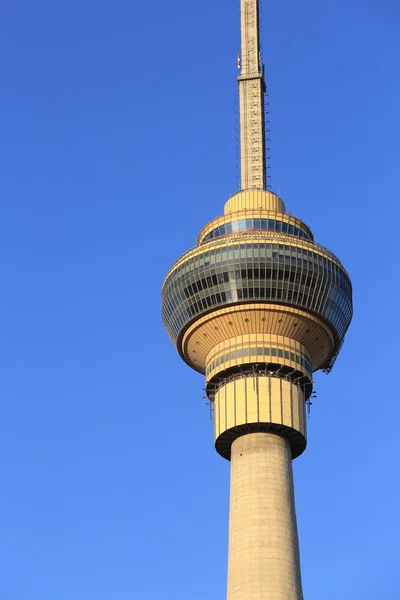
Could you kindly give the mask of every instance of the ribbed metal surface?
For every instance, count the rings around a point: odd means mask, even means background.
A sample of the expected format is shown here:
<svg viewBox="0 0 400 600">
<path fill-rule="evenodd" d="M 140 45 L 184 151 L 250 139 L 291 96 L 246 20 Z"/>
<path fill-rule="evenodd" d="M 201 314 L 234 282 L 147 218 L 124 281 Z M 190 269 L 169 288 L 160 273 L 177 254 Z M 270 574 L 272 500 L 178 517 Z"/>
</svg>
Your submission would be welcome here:
<svg viewBox="0 0 400 600">
<path fill-rule="evenodd" d="M 306 449 L 306 436 L 305 395 L 302 387 L 282 378 L 274 376 L 240 376 L 229 381 L 218 390 L 214 399 L 214 433 L 216 450 L 225 458 L 230 459 L 232 442 L 241 435 L 252 432 L 268 432 L 275 433 L 289 439 L 293 459 L 298 456 Z"/>
</svg>

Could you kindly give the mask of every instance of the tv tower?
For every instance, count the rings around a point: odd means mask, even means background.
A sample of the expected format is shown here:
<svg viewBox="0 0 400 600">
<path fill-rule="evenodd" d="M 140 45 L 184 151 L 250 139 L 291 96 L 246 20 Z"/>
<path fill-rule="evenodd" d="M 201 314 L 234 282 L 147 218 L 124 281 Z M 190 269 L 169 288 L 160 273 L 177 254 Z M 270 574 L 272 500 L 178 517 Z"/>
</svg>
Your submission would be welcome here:
<svg viewBox="0 0 400 600">
<path fill-rule="evenodd" d="M 206 376 L 206 392 L 213 409 L 215 448 L 222 457 L 230 461 L 231 469 L 227 600 L 298 600 L 303 599 L 291 461 L 306 449 L 306 410 L 313 393 L 313 373 L 319 370 L 330 372 L 341 347 L 352 317 L 352 288 L 349 276 L 335 255 L 315 242 L 310 228 L 299 219 L 287 213 L 282 199 L 267 188 L 266 167 L 266 135 L 264 103 L 266 88 L 260 46 L 259 0 L 241 0 L 241 53 L 238 57 L 239 76 L 241 190 L 225 202 L 224 213 L 207 224 L 199 234 L 196 246 L 185 253 L 173 264 L 164 281 L 162 292 L 163 322 L 181 357 L 190 367 Z"/>
</svg>

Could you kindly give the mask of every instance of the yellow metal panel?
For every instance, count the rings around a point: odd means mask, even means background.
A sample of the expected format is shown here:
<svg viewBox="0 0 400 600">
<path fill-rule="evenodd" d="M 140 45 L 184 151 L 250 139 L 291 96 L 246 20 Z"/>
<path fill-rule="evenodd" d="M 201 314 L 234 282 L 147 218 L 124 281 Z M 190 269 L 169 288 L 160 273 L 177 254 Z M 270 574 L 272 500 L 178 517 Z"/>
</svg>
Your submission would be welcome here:
<svg viewBox="0 0 400 600">
<path fill-rule="evenodd" d="M 226 413 L 226 398 L 225 400 L 226 392 L 225 388 L 224 386 L 217 394 L 218 401 L 220 406 L 219 410 L 220 426 L 220 432 L 225 431 L 228 427 L 227 428 Z"/>
<path fill-rule="evenodd" d="M 301 430 L 305 438 L 307 439 L 307 426 L 306 407 L 304 399 L 301 405 L 300 420 L 300 422 L 302 427 Z"/>
<path fill-rule="evenodd" d="M 280 390 L 280 380 L 277 378 L 270 378 L 271 388 L 271 393 L 272 415 L 272 419 L 271 419 L 273 423 L 282 423 L 281 397 Z"/>
<path fill-rule="evenodd" d="M 283 416 L 282 420 L 283 424 L 288 426 L 292 426 L 292 409 L 291 400 L 290 387 L 293 385 L 288 382 L 281 380 L 282 392 L 282 398 Z"/>
<path fill-rule="evenodd" d="M 235 387 L 236 394 L 235 398 L 236 402 L 236 425 L 246 423 L 246 386 L 245 388 L 246 380 L 244 379 L 239 379 L 228 385 Z"/>
<path fill-rule="evenodd" d="M 299 391 L 297 387 L 293 385 L 292 389 L 293 413 L 293 424 L 292 426 L 296 429 L 301 431 L 302 430 L 300 422 L 300 416 L 299 395 Z"/>
<path fill-rule="evenodd" d="M 228 383 L 224 388 L 226 396 L 226 410 L 227 418 L 226 425 L 227 429 L 231 428 L 235 426 L 235 392 L 234 387 L 232 383 Z"/>
<path fill-rule="evenodd" d="M 307 430 L 306 411 L 305 402 L 303 393 L 299 391 L 299 404 L 298 408 L 299 420 L 299 430 L 302 431 L 304 436 L 306 437 L 307 435 Z"/>
<path fill-rule="evenodd" d="M 220 423 L 220 402 L 215 397 L 213 409 L 214 431 L 214 439 L 216 439 L 220 433 L 221 432 Z"/>
<path fill-rule="evenodd" d="M 260 422 L 264 422 L 266 423 L 270 422 L 271 418 L 270 412 L 269 385 L 268 386 L 269 381 L 269 377 L 260 377 L 258 382 L 259 388 L 259 392 Z"/>
<path fill-rule="evenodd" d="M 258 386 L 256 378 L 246 378 L 247 398 L 247 423 L 254 423 L 259 421 L 258 414 L 258 405 L 259 401 L 258 392 Z"/>
</svg>

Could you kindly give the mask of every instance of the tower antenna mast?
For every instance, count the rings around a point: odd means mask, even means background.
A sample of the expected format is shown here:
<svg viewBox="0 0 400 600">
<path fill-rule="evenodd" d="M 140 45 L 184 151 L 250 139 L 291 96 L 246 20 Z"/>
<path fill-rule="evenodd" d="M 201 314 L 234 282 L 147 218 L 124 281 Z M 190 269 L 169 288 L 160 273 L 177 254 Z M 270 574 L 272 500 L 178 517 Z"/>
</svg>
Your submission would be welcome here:
<svg viewBox="0 0 400 600">
<path fill-rule="evenodd" d="M 264 67 L 262 63 L 260 39 L 260 11 L 259 0 L 240 0 L 241 21 L 241 59 L 240 64 L 241 72 L 238 77 L 239 93 L 240 133 L 241 189 L 266 189 L 266 155 L 264 109 L 264 95 L 266 91 L 264 72 Z"/>
</svg>

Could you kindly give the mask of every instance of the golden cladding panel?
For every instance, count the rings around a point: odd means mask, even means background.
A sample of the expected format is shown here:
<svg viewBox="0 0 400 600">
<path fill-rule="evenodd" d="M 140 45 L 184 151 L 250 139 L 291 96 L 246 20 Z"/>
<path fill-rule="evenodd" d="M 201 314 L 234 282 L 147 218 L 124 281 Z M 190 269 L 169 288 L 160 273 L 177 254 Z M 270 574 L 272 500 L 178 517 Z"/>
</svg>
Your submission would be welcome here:
<svg viewBox="0 0 400 600">
<path fill-rule="evenodd" d="M 269 396 L 269 392 L 270 378 L 266 377 L 259 377 L 257 381 L 259 397 L 263 398 L 267 398 Z M 265 402 L 261 402 L 258 406 L 259 410 L 259 422 L 269 422 L 270 416 L 270 407 L 269 403 Z"/>
<path fill-rule="evenodd" d="M 200 232 L 198 236 L 197 242 L 199 245 L 209 232 L 221 226 L 234 221 L 245 219 L 271 219 L 280 221 L 301 229 L 305 229 L 311 236 L 311 231 L 308 226 L 304 224 L 301 220 L 291 215 L 277 211 L 261 209 L 253 209 L 249 210 L 243 210 L 233 213 L 229 213 L 218 217 L 209 222 Z M 241 230 L 235 233 L 235 235 L 240 234 L 253 233 L 260 230 Z M 263 231 L 264 235 L 271 232 Z"/>
<path fill-rule="evenodd" d="M 301 433 L 306 439 L 305 401 L 303 392 L 300 387 L 288 381 L 275 377 L 259 377 L 255 376 L 234 379 L 219 389 L 215 396 L 214 405 L 214 434 L 215 442 L 225 431 L 249 424 L 261 423 L 266 424 L 283 425 Z"/>
</svg>

